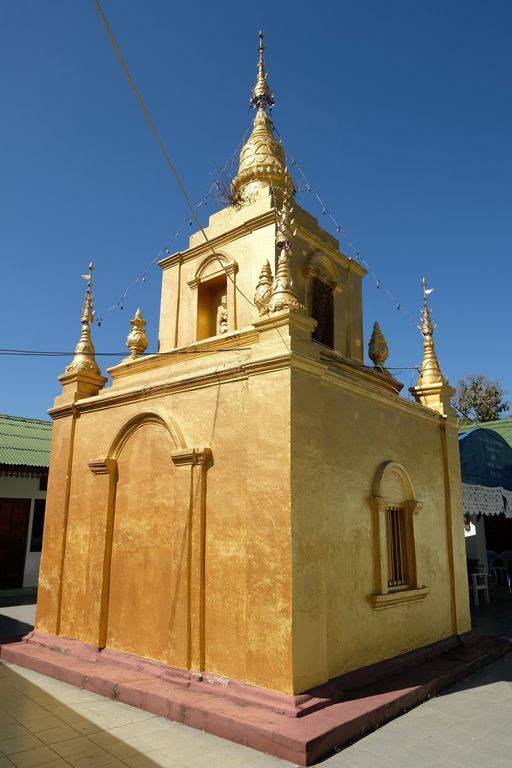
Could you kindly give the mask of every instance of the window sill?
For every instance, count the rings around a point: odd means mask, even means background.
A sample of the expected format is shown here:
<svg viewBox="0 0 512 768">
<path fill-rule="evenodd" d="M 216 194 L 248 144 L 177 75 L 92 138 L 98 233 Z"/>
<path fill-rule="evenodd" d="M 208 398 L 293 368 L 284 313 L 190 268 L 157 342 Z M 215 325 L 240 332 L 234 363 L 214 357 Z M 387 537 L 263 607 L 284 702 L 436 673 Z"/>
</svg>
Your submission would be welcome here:
<svg viewBox="0 0 512 768">
<path fill-rule="evenodd" d="M 392 591 L 385 594 L 375 594 L 368 596 L 375 610 L 379 610 L 409 603 L 421 601 L 428 595 L 430 591 L 428 587 L 422 587 L 420 588 Z"/>
</svg>

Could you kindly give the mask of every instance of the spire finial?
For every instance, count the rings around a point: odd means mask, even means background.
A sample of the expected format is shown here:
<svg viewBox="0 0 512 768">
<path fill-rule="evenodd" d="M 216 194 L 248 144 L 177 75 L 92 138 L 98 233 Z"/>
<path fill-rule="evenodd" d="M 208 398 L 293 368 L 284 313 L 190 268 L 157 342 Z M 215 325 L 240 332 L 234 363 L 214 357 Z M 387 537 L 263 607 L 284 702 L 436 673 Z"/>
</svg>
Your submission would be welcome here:
<svg viewBox="0 0 512 768">
<path fill-rule="evenodd" d="M 132 327 L 127 337 L 126 345 L 130 351 L 129 359 L 135 359 L 143 355 L 148 345 L 148 339 L 145 330 L 146 321 L 143 318 L 142 313 L 140 308 L 138 308 L 133 319 L 130 322 Z"/>
<path fill-rule="evenodd" d="M 267 109 L 271 110 L 274 105 L 274 100 L 273 95 L 268 85 L 264 60 L 263 32 L 259 31 L 259 48 L 258 69 L 256 82 L 252 92 L 250 103 L 253 108 L 263 109 Z"/>
<path fill-rule="evenodd" d="M 382 332 L 378 322 L 374 322 L 373 329 L 368 348 L 368 353 L 371 360 L 376 368 L 383 370 L 384 366 L 389 354 L 388 344 Z"/>
<path fill-rule="evenodd" d="M 251 200 L 258 189 L 271 187 L 281 191 L 287 189 L 292 195 L 294 191 L 292 179 L 286 167 L 285 155 L 282 145 L 276 141 L 271 120 L 268 113 L 274 105 L 274 99 L 267 82 L 263 51 L 263 33 L 259 32 L 259 49 L 258 74 L 250 102 L 251 106 L 257 110 L 251 134 L 241 150 L 238 171 L 231 185 L 231 201 L 233 205 L 240 205 Z"/>
<path fill-rule="evenodd" d="M 262 266 L 254 298 L 254 303 L 258 310 L 260 315 L 264 314 L 267 310 L 268 303 L 272 295 L 273 277 L 271 267 L 269 262 L 267 259 Z"/>
<path fill-rule="evenodd" d="M 429 295 L 433 292 L 434 288 L 429 288 L 425 277 L 422 278 L 423 300 L 423 304 L 421 316 L 422 323 L 419 329 L 423 336 L 424 352 L 420 375 L 417 386 L 439 382 L 444 380 L 441 371 L 439 363 L 436 355 L 433 337 L 435 326 L 432 320 L 431 311 L 429 304 Z"/>
<path fill-rule="evenodd" d="M 94 373 L 100 376 L 100 370 L 95 360 L 95 352 L 90 333 L 90 326 L 94 319 L 93 295 L 92 286 L 92 275 L 94 268 L 92 261 L 89 265 L 89 273 L 81 277 L 87 281 L 87 283 L 81 316 L 82 330 L 80 338 L 76 346 L 73 361 L 67 366 L 66 371 L 72 373 L 83 372 Z"/>
<path fill-rule="evenodd" d="M 299 302 L 295 292 L 290 265 L 290 258 L 292 254 L 292 243 L 293 233 L 292 228 L 294 221 L 291 217 L 292 211 L 289 190 L 285 189 L 281 208 L 277 214 L 276 236 L 275 240 L 277 248 L 281 251 L 278 261 L 276 273 L 272 291 L 268 304 L 268 311 L 273 312 L 284 310 L 293 310 L 298 312 L 305 313 L 305 308 Z"/>
</svg>

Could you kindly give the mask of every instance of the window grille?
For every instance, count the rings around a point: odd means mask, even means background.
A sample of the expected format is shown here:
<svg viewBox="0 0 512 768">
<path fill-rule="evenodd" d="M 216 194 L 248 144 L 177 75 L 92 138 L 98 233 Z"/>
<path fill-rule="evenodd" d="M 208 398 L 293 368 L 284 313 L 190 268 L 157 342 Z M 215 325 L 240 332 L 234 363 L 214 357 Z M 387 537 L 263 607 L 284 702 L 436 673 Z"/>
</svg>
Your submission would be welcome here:
<svg viewBox="0 0 512 768">
<path fill-rule="evenodd" d="M 386 512 L 387 537 L 388 545 L 388 588 L 395 588 L 409 585 L 409 580 L 407 554 L 407 545 L 404 509 L 399 507 L 387 507 Z"/>
</svg>

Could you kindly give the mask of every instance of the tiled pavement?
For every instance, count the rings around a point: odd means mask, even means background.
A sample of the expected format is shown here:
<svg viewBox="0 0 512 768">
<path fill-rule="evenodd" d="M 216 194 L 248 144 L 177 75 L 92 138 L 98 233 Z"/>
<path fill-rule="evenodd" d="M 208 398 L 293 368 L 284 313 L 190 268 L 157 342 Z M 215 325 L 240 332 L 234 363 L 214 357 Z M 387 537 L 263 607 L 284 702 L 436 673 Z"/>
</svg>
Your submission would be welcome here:
<svg viewBox="0 0 512 768">
<path fill-rule="evenodd" d="M 3 664 L 0 668 L 0 755 L 0 768 L 62 768 L 70 766 L 77 768 L 252 768 L 288 768 L 291 764 L 252 750 L 76 688 L 22 668 Z M 321 763 L 323 768 L 459 768 L 504 768 L 512 765 L 512 654 L 469 676 L 462 682 L 390 723 Z M 508 634 L 512 621 L 512 602 L 506 601 L 498 619 L 501 631 Z M 474 619 L 489 631 L 496 625 L 491 611 L 483 606 Z M 26 609 L 20 617 L 23 622 L 31 618 Z M 10 609 L 0 609 L 7 616 Z"/>
</svg>

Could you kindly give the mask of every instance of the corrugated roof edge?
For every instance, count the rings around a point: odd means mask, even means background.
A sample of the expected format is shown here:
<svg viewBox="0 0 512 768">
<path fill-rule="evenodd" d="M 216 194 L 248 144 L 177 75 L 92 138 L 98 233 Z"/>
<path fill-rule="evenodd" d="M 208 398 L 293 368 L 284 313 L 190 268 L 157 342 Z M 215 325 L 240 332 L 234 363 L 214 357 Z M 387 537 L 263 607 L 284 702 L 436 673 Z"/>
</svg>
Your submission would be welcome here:
<svg viewBox="0 0 512 768">
<path fill-rule="evenodd" d="M 16 421 L 28 422 L 29 423 L 31 422 L 43 425 L 47 425 L 52 426 L 52 420 L 46 420 L 20 416 L 16 416 L 5 414 L 0 413 L 0 419 L 6 419 Z"/>
</svg>

